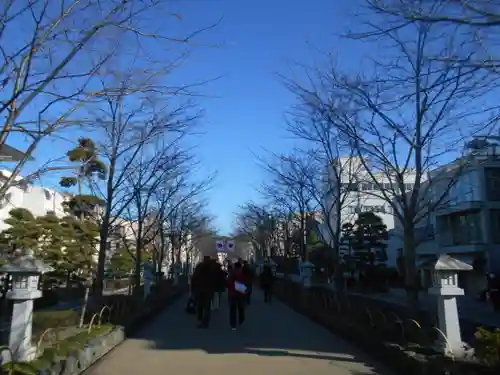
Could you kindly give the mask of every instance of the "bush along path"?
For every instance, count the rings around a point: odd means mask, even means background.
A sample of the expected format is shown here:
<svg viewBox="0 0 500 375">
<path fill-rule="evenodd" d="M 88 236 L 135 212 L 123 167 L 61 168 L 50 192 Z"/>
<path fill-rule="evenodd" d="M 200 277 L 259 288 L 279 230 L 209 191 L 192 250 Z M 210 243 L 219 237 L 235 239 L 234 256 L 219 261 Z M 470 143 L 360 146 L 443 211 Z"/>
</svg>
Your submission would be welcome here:
<svg viewBox="0 0 500 375">
<path fill-rule="evenodd" d="M 329 329 L 334 333 L 350 341 L 375 357 L 397 374 L 416 375 L 500 375 L 500 330 L 493 331 L 479 328 L 474 342 L 475 356 L 464 358 L 445 357 L 433 350 L 433 345 L 439 334 L 433 323 L 425 318 L 415 320 L 403 315 L 401 311 L 390 311 L 387 306 L 375 306 L 357 298 L 352 298 L 348 293 L 337 293 L 332 290 L 314 286 L 307 289 L 295 281 L 283 279 L 276 281 L 274 294 L 293 309 Z"/>
<path fill-rule="evenodd" d="M 87 369 L 94 363 L 126 339 L 127 335 L 134 333 L 177 299 L 187 290 L 187 286 L 183 284 L 176 286 L 172 285 L 170 281 L 163 281 L 154 287 L 150 295 L 145 299 L 138 300 L 131 296 L 121 295 L 104 296 L 100 301 L 94 301 L 85 318 L 86 323 L 83 328 L 78 328 L 79 310 L 69 310 L 40 312 L 35 314 L 33 323 L 34 345 L 36 345 L 38 357 L 33 361 L 26 363 L 19 363 L 13 362 L 2 364 L 0 374 L 17 375 L 78 375 Z M 2 346 L 2 352 L 10 351 L 8 347 Z"/>
</svg>

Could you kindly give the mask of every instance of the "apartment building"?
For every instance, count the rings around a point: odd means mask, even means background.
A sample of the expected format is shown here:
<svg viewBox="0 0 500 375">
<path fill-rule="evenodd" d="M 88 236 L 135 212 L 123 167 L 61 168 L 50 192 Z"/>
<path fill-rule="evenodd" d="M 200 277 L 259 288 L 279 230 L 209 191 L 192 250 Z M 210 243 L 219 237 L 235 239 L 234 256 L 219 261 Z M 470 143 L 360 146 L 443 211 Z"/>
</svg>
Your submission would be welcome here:
<svg viewBox="0 0 500 375">
<path fill-rule="evenodd" d="M 325 184 L 325 199 L 324 206 L 331 209 L 329 217 L 331 228 L 335 229 L 339 220 L 341 225 L 345 223 L 353 223 L 360 212 L 374 212 L 382 219 L 388 230 L 390 238 L 387 242 L 392 242 L 395 224 L 392 206 L 386 200 L 381 198 L 381 190 L 385 188 L 385 193 L 392 196 L 396 189 L 394 183 L 385 173 L 372 173 L 371 176 L 361 162 L 360 157 L 340 157 L 332 162 L 327 168 L 327 178 Z M 387 246 L 387 266 L 395 266 L 397 259 L 396 246 Z M 326 242 L 333 245 L 332 234 L 326 223 L 319 225 L 320 232 Z M 405 179 L 405 188 L 408 192 L 413 189 L 415 178 L 415 171 L 408 170 Z M 348 254 L 348 246 L 345 240 L 341 245 L 340 250 L 341 256 Z M 340 216 L 336 215 L 340 205 Z M 340 191 L 340 197 L 336 195 Z"/>
<path fill-rule="evenodd" d="M 459 277 L 459 281 L 467 294 L 476 295 L 484 286 L 484 277 L 486 273 L 500 273 L 500 145 L 489 145 L 471 152 L 466 156 L 433 171 L 430 175 L 430 183 L 432 183 L 430 206 L 433 210 L 417 225 L 416 232 L 419 244 L 417 251 L 419 266 L 441 254 L 445 253 L 473 266 L 475 271 L 462 273 Z M 421 280 L 424 285 L 430 284 L 430 273 L 421 269 Z M 399 243 L 396 241 L 389 246 L 403 248 L 401 238 Z M 402 233 L 402 227 L 397 222 L 395 232 Z"/>
<path fill-rule="evenodd" d="M 23 182 L 19 175 L 16 179 L 17 184 L 9 189 L 6 195 L 0 198 L 0 232 L 7 228 L 7 224 L 3 221 L 8 218 L 10 210 L 17 208 L 26 208 L 36 216 L 43 216 L 50 212 L 53 212 L 60 217 L 64 216 L 63 202 L 69 199 L 70 195 L 47 188 Z M 0 170 L 0 181 L 10 178 L 11 172 L 4 170 Z"/>
</svg>

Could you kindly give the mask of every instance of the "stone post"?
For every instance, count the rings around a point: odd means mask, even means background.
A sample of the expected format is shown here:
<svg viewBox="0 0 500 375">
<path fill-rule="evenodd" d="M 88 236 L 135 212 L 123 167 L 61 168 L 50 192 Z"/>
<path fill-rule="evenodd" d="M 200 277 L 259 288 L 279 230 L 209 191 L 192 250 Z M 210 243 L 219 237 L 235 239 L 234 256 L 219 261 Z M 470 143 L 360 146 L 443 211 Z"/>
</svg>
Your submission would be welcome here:
<svg viewBox="0 0 500 375">
<path fill-rule="evenodd" d="M 472 266 L 451 257 L 443 253 L 433 264 L 431 269 L 432 273 L 432 286 L 429 290 L 429 294 L 435 295 L 437 299 L 438 317 L 438 327 L 445 337 L 438 335 L 438 339 L 435 345 L 435 349 L 439 352 L 445 355 L 451 355 L 455 357 L 459 357 L 464 355 L 465 345 L 462 341 L 460 329 L 460 325 L 456 297 L 464 294 L 464 290 L 458 287 L 458 272 L 469 271 L 473 269 Z"/>
<path fill-rule="evenodd" d="M 304 286 L 308 288 L 311 287 L 312 283 L 312 279 L 314 264 L 308 261 L 305 261 L 300 263 L 300 277 Z"/>
<path fill-rule="evenodd" d="M 154 281 L 155 277 L 153 264 L 149 262 L 148 262 L 143 265 L 143 270 L 144 274 L 143 278 L 144 282 L 144 291 L 143 295 L 144 299 L 151 293 L 152 282 Z"/>
</svg>

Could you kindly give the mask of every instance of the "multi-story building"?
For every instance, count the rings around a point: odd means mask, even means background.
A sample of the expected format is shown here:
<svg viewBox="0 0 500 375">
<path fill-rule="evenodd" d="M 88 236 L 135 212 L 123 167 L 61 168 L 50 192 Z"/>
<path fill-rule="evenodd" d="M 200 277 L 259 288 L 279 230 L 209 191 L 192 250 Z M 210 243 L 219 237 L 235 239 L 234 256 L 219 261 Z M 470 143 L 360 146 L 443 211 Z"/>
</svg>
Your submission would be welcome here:
<svg viewBox="0 0 500 375">
<path fill-rule="evenodd" d="M 500 273 L 500 145 L 485 145 L 485 147 L 475 150 L 468 155 L 434 170 L 430 175 L 431 190 L 429 215 L 418 223 L 416 231 L 418 243 L 417 252 L 419 266 L 428 260 L 435 259 L 436 255 L 445 253 L 473 266 L 475 271 L 459 274 L 459 282 L 468 294 L 476 294 L 485 287 L 485 273 Z M 430 275 L 428 271 L 421 269 L 421 280 L 424 285 L 430 284 Z M 398 242 L 394 242 L 391 246 L 403 249 L 402 239 Z M 395 232 L 402 233 L 402 227 L 397 222 Z"/>
<path fill-rule="evenodd" d="M 52 189 L 47 188 L 23 182 L 19 175 L 16 179 L 16 184 L 10 188 L 4 196 L 0 198 L 0 232 L 8 227 L 4 220 L 9 217 L 9 212 L 15 208 L 24 208 L 28 210 L 35 216 L 43 216 L 50 212 L 54 213 L 60 217 L 64 216 L 64 211 L 63 202 L 69 199 L 70 195 L 65 193 L 58 192 Z M 6 170 L 0 170 L 0 181 L 10 177 L 10 172 Z"/>
<path fill-rule="evenodd" d="M 382 195 L 382 188 L 387 197 L 394 196 L 398 191 L 395 181 L 391 181 L 387 173 L 368 172 L 361 162 L 360 157 L 342 157 L 335 160 L 328 166 L 325 190 L 329 194 L 325 194 L 324 205 L 328 214 L 329 225 L 325 222 L 320 225 L 320 231 L 325 242 L 333 246 L 333 236 L 338 238 L 338 234 L 332 235 L 336 229 L 339 220 L 341 226 L 345 223 L 353 223 L 360 212 L 375 212 L 383 221 L 391 235 L 395 226 L 393 211 L 392 207 Z M 409 169 L 405 177 L 405 190 L 412 190 L 415 179 L 415 172 Z M 387 255 L 387 263 L 391 266 L 396 266 L 397 253 L 388 246 Z M 344 241 L 340 248 L 341 257 L 348 252 L 348 247 Z"/>
</svg>

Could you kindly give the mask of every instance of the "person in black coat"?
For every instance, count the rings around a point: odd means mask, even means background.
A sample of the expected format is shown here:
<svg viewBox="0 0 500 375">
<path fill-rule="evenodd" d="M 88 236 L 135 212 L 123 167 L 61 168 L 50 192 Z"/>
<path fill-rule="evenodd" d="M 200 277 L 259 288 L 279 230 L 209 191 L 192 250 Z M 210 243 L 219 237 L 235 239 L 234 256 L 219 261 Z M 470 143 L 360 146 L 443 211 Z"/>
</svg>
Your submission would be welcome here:
<svg viewBox="0 0 500 375">
<path fill-rule="evenodd" d="M 214 306 L 216 309 L 220 308 L 221 301 L 222 299 L 222 295 L 226 289 L 226 274 L 221 265 L 222 264 L 216 263 L 215 265 L 216 269 L 215 270 L 216 274 L 215 275 L 216 279 L 215 281 L 216 285 L 215 286 L 216 292 L 214 298 Z"/>
<path fill-rule="evenodd" d="M 194 271 L 191 281 L 191 291 L 196 303 L 197 316 L 199 323 L 199 328 L 208 328 L 210 322 L 211 312 L 211 304 L 216 288 L 216 268 L 213 263 L 213 262 L 209 256 L 205 256 L 202 262 L 197 265 Z"/>
<path fill-rule="evenodd" d="M 242 271 L 246 280 L 247 280 L 246 286 L 247 288 L 246 299 L 247 305 L 250 305 L 254 279 L 255 274 L 253 268 L 249 265 L 247 261 L 243 261 L 242 263 L 243 263 Z"/>
<path fill-rule="evenodd" d="M 272 288 L 274 281 L 274 276 L 273 271 L 271 266 L 267 264 L 265 264 L 260 275 L 260 285 L 264 293 L 264 302 L 267 303 L 271 303 L 272 297 Z"/>
</svg>

